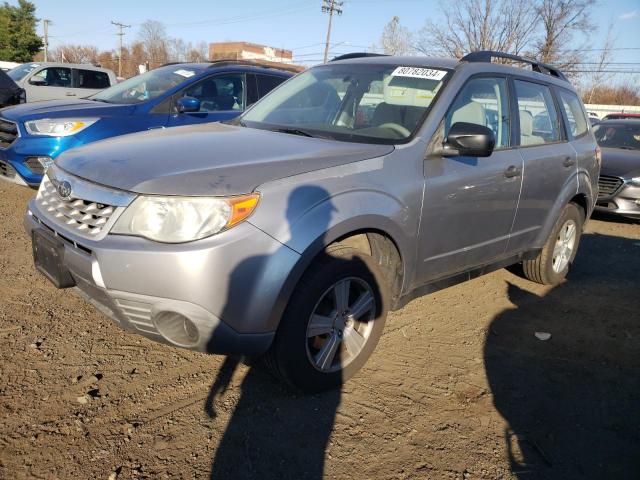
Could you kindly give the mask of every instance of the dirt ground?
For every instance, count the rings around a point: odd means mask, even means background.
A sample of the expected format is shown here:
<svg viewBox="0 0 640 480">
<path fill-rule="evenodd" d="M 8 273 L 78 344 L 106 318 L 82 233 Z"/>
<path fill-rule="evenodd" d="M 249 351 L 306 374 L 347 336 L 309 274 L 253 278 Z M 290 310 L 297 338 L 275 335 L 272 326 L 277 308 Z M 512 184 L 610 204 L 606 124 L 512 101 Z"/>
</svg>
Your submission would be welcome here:
<svg viewBox="0 0 640 480">
<path fill-rule="evenodd" d="M 32 267 L 30 244 L 22 229 L 22 215 L 32 190 L 0 183 L 0 477 L 4 479 L 38 478 L 57 479 L 199 478 L 386 479 L 640 479 L 640 224 L 612 219 L 591 220 L 569 280 L 555 288 L 542 287 L 503 270 L 417 300 L 390 316 L 379 346 L 364 369 L 340 391 L 308 397 L 292 393 L 259 368 L 227 358 L 174 349 L 122 331 L 69 290 L 58 291 Z M 535 332 L 550 332 L 550 340 L 538 340 Z"/>
</svg>

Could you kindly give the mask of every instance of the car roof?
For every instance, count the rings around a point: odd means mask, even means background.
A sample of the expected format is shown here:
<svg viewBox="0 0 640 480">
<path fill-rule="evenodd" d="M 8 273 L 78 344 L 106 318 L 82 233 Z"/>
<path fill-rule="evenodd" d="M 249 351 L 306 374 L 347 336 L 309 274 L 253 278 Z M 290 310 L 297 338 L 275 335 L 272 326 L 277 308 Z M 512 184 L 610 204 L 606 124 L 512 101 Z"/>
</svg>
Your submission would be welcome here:
<svg viewBox="0 0 640 480">
<path fill-rule="evenodd" d="M 227 70 L 232 68 L 235 70 L 239 69 L 249 71 L 260 71 L 260 73 L 273 73 L 277 74 L 290 75 L 293 73 L 275 66 L 248 63 L 229 61 L 213 61 L 215 62 L 187 63 L 167 63 L 158 68 L 168 67 L 181 68 L 196 70 L 200 73 L 212 70 Z"/>
<path fill-rule="evenodd" d="M 602 120 L 597 124 L 612 125 L 616 124 L 623 125 L 636 125 L 640 124 L 640 118 L 636 117 L 636 118 L 613 119 Z"/>
<path fill-rule="evenodd" d="M 25 62 L 22 64 L 41 66 L 48 66 L 74 68 L 80 68 L 90 70 L 100 70 L 106 71 L 110 70 L 103 67 L 99 67 L 92 64 L 81 64 L 61 62 L 40 62 L 34 61 L 36 62 Z"/>
<path fill-rule="evenodd" d="M 364 53 L 366 54 L 349 54 L 335 59 L 330 63 L 341 64 L 355 64 L 398 65 L 417 67 L 440 68 L 454 70 L 469 69 L 472 73 L 501 73 L 528 77 L 535 80 L 553 84 L 575 92 L 573 85 L 556 69 L 547 65 L 538 63 L 530 59 L 512 56 L 512 59 L 518 59 L 523 63 L 534 64 L 536 69 L 542 67 L 547 70 L 554 70 L 553 74 L 545 73 L 516 66 L 488 61 L 470 54 L 460 60 L 451 58 L 420 56 L 395 56 Z M 478 54 L 489 54 L 489 59 L 492 55 L 500 58 L 501 52 L 474 52 Z"/>
<path fill-rule="evenodd" d="M 378 56 L 365 56 L 354 58 L 340 59 L 330 62 L 333 64 L 365 64 L 388 65 L 403 65 L 413 67 L 427 67 L 438 68 L 455 69 L 459 62 L 455 59 L 438 57 L 418 56 L 391 56 L 382 55 Z"/>
</svg>

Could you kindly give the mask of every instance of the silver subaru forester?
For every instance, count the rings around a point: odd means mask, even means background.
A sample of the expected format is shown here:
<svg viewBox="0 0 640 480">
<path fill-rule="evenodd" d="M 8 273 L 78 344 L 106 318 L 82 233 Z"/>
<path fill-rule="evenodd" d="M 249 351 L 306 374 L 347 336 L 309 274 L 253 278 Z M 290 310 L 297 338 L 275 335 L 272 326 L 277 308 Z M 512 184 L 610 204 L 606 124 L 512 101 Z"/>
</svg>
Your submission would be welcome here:
<svg viewBox="0 0 640 480">
<path fill-rule="evenodd" d="M 72 287 L 122 327 L 162 342 L 204 352 L 261 356 L 276 374 L 294 386 L 310 392 L 335 387 L 353 375 L 367 360 L 381 335 L 388 310 L 400 308 L 415 297 L 515 263 L 522 263 L 524 275 L 536 282 L 553 285 L 563 280 L 576 254 L 584 222 L 590 217 L 597 195 L 599 153 L 581 102 L 565 76 L 553 67 L 496 52 L 474 52 L 461 60 L 353 54 L 307 70 L 283 84 L 230 124 L 203 124 L 122 136 L 67 151 L 50 168 L 25 217 L 37 268 L 59 288 Z M 528 64 L 530 70 L 491 62 L 496 56 Z"/>
</svg>

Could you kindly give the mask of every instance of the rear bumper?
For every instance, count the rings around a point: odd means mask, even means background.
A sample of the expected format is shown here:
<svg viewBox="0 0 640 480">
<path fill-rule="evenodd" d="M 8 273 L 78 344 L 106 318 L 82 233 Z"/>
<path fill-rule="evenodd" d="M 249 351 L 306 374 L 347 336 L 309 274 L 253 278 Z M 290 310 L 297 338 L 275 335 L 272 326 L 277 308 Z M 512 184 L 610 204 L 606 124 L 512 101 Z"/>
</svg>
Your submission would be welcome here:
<svg viewBox="0 0 640 480">
<path fill-rule="evenodd" d="M 249 224 L 245 222 L 232 229 L 209 239 L 182 245 L 164 245 L 138 238 L 110 235 L 99 241 L 89 241 L 65 232 L 59 232 L 57 236 L 64 244 L 63 263 L 75 281 L 77 292 L 122 328 L 163 343 L 208 353 L 258 355 L 265 352 L 272 342 L 279 319 L 274 319 L 272 313 L 287 274 L 299 258 L 297 254 Z M 186 342 L 175 336 L 167 334 L 159 319 L 169 313 L 186 317 L 197 330 L 197 339 Z M 30 236 L 34 229 L 47 229 L 54 235 L 53 230 L 32 200 L 24 220 L 25 227 Z"/>
</svg>

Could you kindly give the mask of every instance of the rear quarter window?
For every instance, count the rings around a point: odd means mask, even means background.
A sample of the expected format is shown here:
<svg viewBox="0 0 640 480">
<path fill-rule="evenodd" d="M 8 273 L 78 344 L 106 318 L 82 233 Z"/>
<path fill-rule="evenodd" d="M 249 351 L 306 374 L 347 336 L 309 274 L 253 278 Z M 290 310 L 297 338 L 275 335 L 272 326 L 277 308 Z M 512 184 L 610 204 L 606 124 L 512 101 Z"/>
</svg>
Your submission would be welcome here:
<svg viewBox="0 0 640 480">
<path fill-rule="evenodd" d="M 568 121 L 568 128 L 573 138 L 579 137 L 585 134 L 588 130 L 588 123 L 583 110 L 580 99 L 574 93 L 561 90 L 559 95 L 560 97 L 562 108 Z"/>
</svg>

